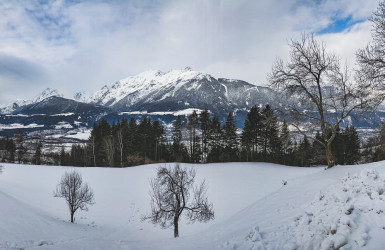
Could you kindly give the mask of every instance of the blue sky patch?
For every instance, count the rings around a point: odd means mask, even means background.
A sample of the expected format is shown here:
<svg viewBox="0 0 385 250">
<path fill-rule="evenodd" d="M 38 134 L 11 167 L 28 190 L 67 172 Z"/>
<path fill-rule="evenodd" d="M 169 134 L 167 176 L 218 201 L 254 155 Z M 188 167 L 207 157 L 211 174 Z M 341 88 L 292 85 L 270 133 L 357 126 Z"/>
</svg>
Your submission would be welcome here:
<svg viewBox="0 0 385 250">
<path fill-rule="evenodd" d="M 360 22 L 362 22 L 362 20 L 354 20 L 353 21 L 352 16 L 347 16 L 349 17 L 338 19 L 334 19 L 332 23 L 328 26 L 325 28 L 317 32 L 317 34 L 338 33 L 342 32 L 345 30 Z"/>
</svg>

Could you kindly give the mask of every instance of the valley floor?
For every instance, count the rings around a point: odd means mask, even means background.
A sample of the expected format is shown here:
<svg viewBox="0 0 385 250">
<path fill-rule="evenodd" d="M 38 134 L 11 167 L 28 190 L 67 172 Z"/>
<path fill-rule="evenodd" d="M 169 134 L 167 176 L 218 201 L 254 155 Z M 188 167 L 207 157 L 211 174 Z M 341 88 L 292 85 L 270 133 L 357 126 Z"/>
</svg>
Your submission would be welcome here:
<svg viewBox="0 0 385 250">
<path fill-rule="evenodd" d="M 149 180 L 155 176 L 158 164 L 119 169 L 111 168 L 76 168 L 94 191 L 96 204 L 90 207 L 88 212 L 80 211 L 75 214 L 76 220 L 74 224 L 69 223 L 69 213 L 64 200 L 53 197 L 53 192 L 63 173 L 73 167 L 0 164 L 4 166 L 0 179 L 0 249 L 198 249 L 379 249 L 383 249 L 385 243 L 385 162 L 348 166 L 337 166 L 324 172 L 324 167 L 308 168 L 290 167 L 265 163 L 234 163 L 195 165 L 182 164 L 189 167 L 194 166 L 197 171 L 197 182 L 205 178 L 208 184 L 208 198 L 214 205 L 215 219 L 208 223 L 198 223 L 192 224 L 182 221 L 179 227 L 181 237 L 174 239 L 172 229 L 163 230 L 156 226 L 140 220 L 141 216 L 150 211 Z"/>
</svg>

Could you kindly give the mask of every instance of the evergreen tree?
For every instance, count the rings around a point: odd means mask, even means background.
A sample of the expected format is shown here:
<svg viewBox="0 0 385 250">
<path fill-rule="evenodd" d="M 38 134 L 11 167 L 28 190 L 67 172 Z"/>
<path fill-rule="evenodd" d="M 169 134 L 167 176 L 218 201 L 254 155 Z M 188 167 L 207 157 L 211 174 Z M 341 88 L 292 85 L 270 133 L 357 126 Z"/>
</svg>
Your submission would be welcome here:
<svg viewBox="0 0 385 250">
<path fill-rule="evenodd" d="M 261 137 L 260 142 L 262 150 L 263 157 L 265 161 L 272 161 L 274 162 L 279 160 L 282 149 L 281 141 L 279 139 L 279 133 L 277 119 L 270 105 L 266 105 L 264 109 L 262 110 L 261 115 L 261 124 L 262 124 L 260 133 Z"/>
<path fill-rule="evenodd" d="M 303 139 L 298 147 L 297 152 L 297 165 L 303 167 L 309 167 L 310 165 L 311 151 L 312 151 L 310 142 L 309 141 L 305 136 L 304 139 Z"/>
<path fill-rule="evenodd" d="M 343 134 L 338 126 L 336 132 L 335 138 L 332 143 L 332 152 L 335 164 L 344 165 L 345 163 L 345 153 L 346 148 L 344 140 L 345 139 Z"/>
<path fill-rule="evenodd" d="M 221 126 L 221 124 L 218 117 L 214 116 L 211 121 L 209 137 L 209 144 L 210 150 L 207 159 L 208 162 L 219 162 L 220 160 L 220 156 L 223 150 L 222 145 L 223 132 Z"/>
<path fill-rule="evenodd" d="M 181 116 L 178 116 L 176 120 L 175 119 L 174 124 L 172 132 L 172 154 L 173 160 L 178 162 L 182 162 L 187 160 L 187 151 L 182 141 L 183 140 L 182 131 L 182 127 L 183 125 Z"/>
<path fill-rule="evenodd" d="M 6 155 L 3 159 L 3 161 L 7 160 L 10 162 L 14 162 L 15 160 L 16 145 L 12 139 L 7 138 L 5 139 L 0 139 L 2 145 L 0 149 L 2 149 L 6 151 Z"/>
<path fill-rule="evenodd" d="M 324 139 L 324 138 L 320 133 L 318 130 L 317 133 L 315 137 L 316 140 L 313 141 L 312 148 L 312 153 L 311 164 L 314 165 L 326 165 L 327 163 L 325 155 L 325 148 L 323 144 L 319 143 L 319 141 L 323 141 Z"/>
<path fill-rule="evenodd" d="M 150 118 L 146 116 L 139 124 L 137 130 L 137 134 L 140 139 L 141 140 L 136 140 L 138 152 L 145 159 L 150 159 L 151 157 L 151 146 L 150 142 L 151 136 L 151 130 L 152 122 Z"/>
<path fill-rule="evenodd" d="M 243 132 L 241 138 L 242 145 L 244 148 L 246 152 L 246 161 L 253 161 L 257 160 L 258 150 L 258 145 L 260 141 L 261 135 L 261 127 L 262 129 L 261 117 L 259 109 L 257 106 L 253 106 L 248 113 L 244 125 Z"/>
<path fill-rule="evenodd" d="M 236 161 L 238 160 L 237 153 L 238 144 L 237 140 L 236 127 L 235 121 L 232 113 L 230 111 L 227 117 L 225 125 L 223 127 L 223 139 L 224 147 L 223 156 L 221 157 L 223 161 Z"/>
<path fill-rule="evenodd" d="M 91 132 L 91 136 L 89 141 L 91 142 L 92 152 L 95 167 L 96 166 L 110 166 L 111 155 L 109 154 L 110 146 L 111 127 L 107 121 L 103 119 L 99 123 L 95 123 Z"/>
<path fill-rule="evenodd" d="M 86 166 L 85 162 L 84 149 L 81 145 L 74 144 L 71 146 L 71 150 L 68 165 L 77 166 Z"/>
<path fill-rule="evenodd" d="M 24 145 L 24 133 L 20 130 L 18 130 L 15 135 L 14 134 L 16 144 L 17 152 L 18 163 L 22 163 L 24 159 L 24 156 L 27 150 L 26 149 Z"/>
<path fill-rule="evenodd" d="M 65 151 L 64 146 L 62 146 L 60 156 L 60 165 L 62 166 L 66 166 L 70 165 L 68 163 L 68 156 L 66 152 Z"/>
<path fill-rule="evenodd" d="M 197 151 L 199 148 L 198 144 L 199 142 L 199 137 L 197 133 L 198 128 L 199 126 L 199 122 L 198 115 L 195 110 L 194 110 L 192 114 L 188 116 L 187 128 L 189 136 L 189 147 L 190 161 L 195 163 L 200 161 L 199 160 L 200 156 L 199 153 L 201 152 Z"/>
<path fill-rule="evenodd" d="M 152 129 L 153 127 L 153 142 L 155 150 L 154 159 L 157 162 L 161 160 L 166 158 L 167 152 L 165 145 L 166 143 L 165 132 L 163 126 L 162 127 L 159 123 L 159 121 L 154 121 L 153 124 Z"/>
<path fill-rule="evenodd" d="M 123 142 L 121 155 L 122 161 L 122 166 L 125 166 L 126 164 L 126 160 L 129 153 L 129 144 L 131 143 L 129 137 L 129 124 L 127 119 L 126 118 L 122 118 L 121 125 L 121 130 L 122 144 Z"/>
<path fill-rule="evenodd" d="M 115 144 L 114 149 L 115 147 L 114 160 L 114 166 L 124 167 L 124 160 L 123 156 L 124 150 L 124 142 L 122 125 L 119 120 L 116 124 L 117 125 L 113 124 L 112 129 L 112 134 L 113 140 Z"/>
<path fill-rule="evenodd" d="M 344 155 L 345 153 L 345 164 L 351 165 L 352 164 L 356 164 L 360 159 L 360 141 L 356 129 L 352 126 L 346 128 L 344 132 L 345 144 L 345 150 Z"/>
<path fill-rule="evenodd" d="M 36 148 L 35 153 L 32 160 L 32 163 L 36 165 L 40 165 L 41 163 L 42 146 L 42 143 L 39 141 L 37 141 L 36 144 Z"/>
<path fill-rule="evenodd" d="M 282 157 L 280 163 L 285 164 L 283 165 L 290 164 L 290 159 L 292 151 L 292 144 L 290 132 L 288 128 L 288 124 L 287 124 L 286 120 L 284 120 L 281 127 L 280 131 L 280 135 L 279 138 L 281 142 L 282 148 Z"/>
<path fill-rule="evenodd" d="M 201 137 L 202 143 L 201 141 L 202 155 L 202 161 L 205 163 L 207 161 L 208 147 L 208 141 L 210 129 L 210 115 L 208 110 L 206 108 L 205 110 L 201 112 L 199 117 L 201 132 Z"/>
<path fill-rule="evenodd" d="M 138 154 L 138 147 L 137 147 L 140 142 L 140 136 L 138 132 L 138 126 L 134 118 L 131 117 L 126 130 L 123 137 L 124 137 L 124 143 L 125 141 L 124 147 L 126 150 L 126 155 L 125 159 L 130 155 L 134 155 Z"/>
</svg>

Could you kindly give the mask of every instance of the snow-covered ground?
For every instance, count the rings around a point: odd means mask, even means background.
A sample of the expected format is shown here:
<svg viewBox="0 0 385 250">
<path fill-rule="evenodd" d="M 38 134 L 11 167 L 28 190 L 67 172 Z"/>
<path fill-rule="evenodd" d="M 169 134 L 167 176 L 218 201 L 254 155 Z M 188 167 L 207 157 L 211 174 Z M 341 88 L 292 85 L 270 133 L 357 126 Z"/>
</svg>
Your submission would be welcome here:
<svg viewBox="0 0 385 250">
<path fill-rule="evenodd" d="M 141 222 L 140 217 L 149 211 L 149 179 L 155 176 L 157 164 L 122 169 L 106 168 L 77 168 L 85 180 L 94 190 L 96 204 L 90 207 L 88 212 L 80 211 L 75 214 L 76 220 L 74 224 L 69 223 L 69 212 L 63 199 L 53 198 L 53 192 L 63 173 L 72 168 L 55 166 L 37 166 L 10 164 L 0 164 L 4 166 L 0 179 L 0 249 L 211 249 L 338 249 L 384 249 L 385 239 L 385 162 L 364 165 L 350 166 L 337 166 L 325 172 L 323 167 L 313 168 L 297 168 L 264 163 L 234 163 L 195 165 L 198 182 L 204 178 L 208 183 L 208 200 L 214 204 L 215 219 L 208 223 L 189 224 L 183 220 L 179 227 L 180 238 L 174 239 L 172 229 L 163 230 L 147 222 Z M 189 168 L 193 165 L 183 164 Z"/>
</svg>

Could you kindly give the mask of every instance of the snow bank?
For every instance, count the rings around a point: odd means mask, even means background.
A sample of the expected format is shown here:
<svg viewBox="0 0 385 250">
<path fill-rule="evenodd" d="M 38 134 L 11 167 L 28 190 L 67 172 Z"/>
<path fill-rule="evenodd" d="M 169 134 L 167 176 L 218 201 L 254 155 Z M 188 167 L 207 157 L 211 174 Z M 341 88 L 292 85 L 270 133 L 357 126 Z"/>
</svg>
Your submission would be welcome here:
<svg viewBox="0 0 385 250">
<path fill-rule="evenodd" d="M 352 175 L 348 174 L 337 184 L 330 186 L 327 190 L 319 192 L 300 214 L 294 218 L 291 224 L 283 226 L 280 231 L 267 233 L 265 234 L 257 225 L 245 236 L 245 240 L 239 244 L 227 242 L 228 248 L 239 249 L 343 249 L 383 249 L 385 242 L 379 242 L 378 239 L 384 239 L 385 231 L 385 173 L 380 175 L 376 170 L 370 169 L 365 169 L 358 174 Z M 371 241 L 371 239 L 376 239 L 376 241 Z"/>
</svg>

